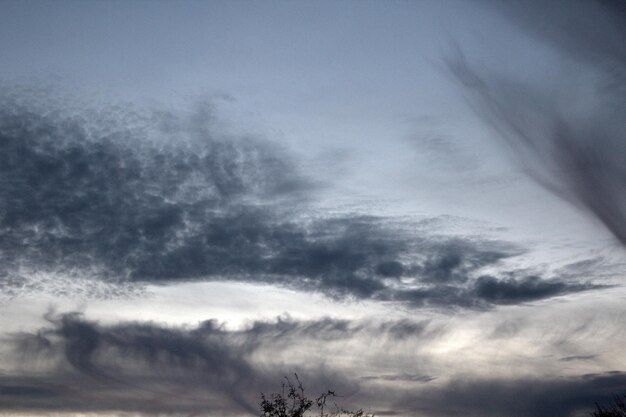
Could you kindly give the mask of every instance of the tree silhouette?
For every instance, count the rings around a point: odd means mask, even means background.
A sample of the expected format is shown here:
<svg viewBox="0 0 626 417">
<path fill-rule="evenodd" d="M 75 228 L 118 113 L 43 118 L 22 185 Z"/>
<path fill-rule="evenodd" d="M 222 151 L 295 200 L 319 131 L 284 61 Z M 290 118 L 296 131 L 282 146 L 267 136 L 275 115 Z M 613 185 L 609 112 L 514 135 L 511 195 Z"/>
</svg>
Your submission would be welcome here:
<svg viewBox="0 0 626 417">
<path fill-rule="evenodd" d="M 622 396 L 614 395 L 612 400 L 608 407 L 601 406 L 596 402 L 596 410 L 590 413 L 590 417 L 626 417 L 626 405 L 623 398 L 626 398 L 626 395 Z"/>
<path fill-rule="evenodd" d="M 327 402 L 330 398 L 337 397 L 334 391 L 329 390 L 318 397 L 314 400 L 308 398 L 305 394 L 303 386 L 297 374 L 294 373 L 296 384 L 286 377 L 281 386 L 282 388 L 280 393 L 273 393 L 268 397 L 261 393 L 261 400 L 259 404 L 262 413 L 260 417 L 304 417 L 309 415 L 315 404 L 320 417 L 374 417 L 374 414 L 367 414 L 361 409 L 355 411 L 351 411 L 344 409 L 333 403 L 334 408 L 332 412 L 327 412 L 328 406 Z"/>
</svg>

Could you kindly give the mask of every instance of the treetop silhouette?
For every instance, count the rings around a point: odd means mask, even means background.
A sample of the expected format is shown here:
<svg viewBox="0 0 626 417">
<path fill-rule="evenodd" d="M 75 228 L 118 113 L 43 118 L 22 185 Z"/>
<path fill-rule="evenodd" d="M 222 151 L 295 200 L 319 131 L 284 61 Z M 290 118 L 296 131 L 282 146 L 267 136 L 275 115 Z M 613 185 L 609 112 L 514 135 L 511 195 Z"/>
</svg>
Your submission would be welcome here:
<svg viewBox="0 0 626 417">
<path fill-rule="evenodd" d="M 327 411 L 330 407 L 328 403 L 330 399 L 338 396 L 334 391 L 328 390 L 320 395 L 314 400 L 307 397 L 303 386 L 297 374 L 294 373 L 296 383 L 295 384 L 286 376 L 281 385 L 281 392 L 277 393 L 273 393 L 268 397 L 263 393 L 261 393 L 261 400 L 259 404 L 262 413 L 260 417 L 303 417 L 313 415 L 313 406 L 316 407 L 319 417 L 374 417 L 374 414 L 367 414 L 361 409 L 354 411 L 347 410 L 339 406 L 335 403 L 332 404 L 332 411 Z"/>
</svg>

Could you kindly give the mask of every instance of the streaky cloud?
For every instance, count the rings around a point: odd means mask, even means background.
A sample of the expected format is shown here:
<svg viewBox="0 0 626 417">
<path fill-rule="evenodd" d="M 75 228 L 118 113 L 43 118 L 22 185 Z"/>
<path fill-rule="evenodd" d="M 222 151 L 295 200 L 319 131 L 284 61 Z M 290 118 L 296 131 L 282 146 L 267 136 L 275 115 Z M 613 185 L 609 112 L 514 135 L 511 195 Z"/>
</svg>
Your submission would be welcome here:
<svg viewBox="0 0 626 417">
<path fill-rule="evenodd" d="M 589 212 L 607 228 L 622 245 L 626 244 L 626 140 L 624 140 L 626 104 L 624 89 L 626 78 L 626 14 L 621 1 L 553 2 L 512 1 L 508 2 L 491 2 L 517 24 L 541 41 L 552 46 L 573 61 L 567 63 L 571 73 L 586 70 L 593 72 L 593 81 L 589 81 L 589 76 L 555 81 L 547 89 L 539 80 L 522 82 L 509 75 L 489 74 L 475 69 L 459 48 L 446 60 L 448 68 L 468 93 L 469 102 L 480 116 L 496 129 L 499 136 L 514 150 L 514 154 L 531 177 L 547 189 Z"/>
<path fill-rule="evenodd" d="M 272 390 L 282 377 L 296 371 L 304 377 L 309 391 L 322 392 L 330 388 L 343 393 L 358 392 L 358 385 L 339 374 L 338 370 L 327 369 L 313 358 L 293 365 L 278 353 L 280 346 L 305 345 L 359 337 L 406 338 L 418 338 L 429 325 L 428 321 L 357 322 L 330 318 L 300 321 L 285 317 L 272 321 L 257 321 L 240 330 L 229 330 L 215 320 L 208 320 L 194 327 L 172 327 L 149 322 L 125 322 L 106 325 L 87 320 L 80 313 L 50 314 L 46 316 L 50 325 L 34 333 L 17 334 L 4 341 L 13 346 L 12 354 L 24 361 L 26 368 L 39 369 L 35 376 L 0 374 L 0 405 L 6 410 L 115 411 L 176 414 L 186 412 L 254 412 L 259 392 Z M 305 359 L 305 353 L 301 352 L 299 360 Z"/>
<path fill-rule="evenodd" d="M 385 321 L 332 319 L 298 320 L 284 317 L 271 321 L 257 321 L 239 329 L 229 330 L 215 320 L 208 320 L 193 327 L 172 327 L 150 322 L 123 322 L 104 324 L 88 320 L 77 312 L 59 315 L 48 314 L 49 325 L 32 333 L 15 334 L 3 341 L 14 348 L 8 354 L 23 361 L 19 372 L 6 371 L 0 377 L 0 403 L 4 410 L 75 412 L 132 412 L 144 414 L 218 413 L 222 414 L 255 413 L 259 392 L 270 392 L 278 388 L 281 378 L 295 371 L 303 378 L 308 393 L 314 393 L 332 389 L 347 396 L 341 400 L 369 404 L 380 410 L 392 410 L 401 415 L 452 416 L 461 413 L 477 417 L 512 414 L 530 417 L 575 416 L 590 410 L 596 401 L 602 401 L 625 385 L 625 373 L 615 371 L 559 377 L 544 376 L 470 377 L 462 374 L 434 375 L 419 372 L 419 366 L 412 372 L 371 372 L 374 364 L 350 370 L 350 365 L 341 363 L 341 351 L 333 363 L 330 356 L 336 347 L 353 346 L 345 342 L 377 339 L 382 349 L 410 340 L 418 345 L 430 340 L 443 329 L 436 322 L 411 320 Z M 408 345 L 410 361 L 420 360 L 414 350 L 416 345 Z M 588 360 L 589 356 L 575 356 L 570 360 Z"/>
</svg>

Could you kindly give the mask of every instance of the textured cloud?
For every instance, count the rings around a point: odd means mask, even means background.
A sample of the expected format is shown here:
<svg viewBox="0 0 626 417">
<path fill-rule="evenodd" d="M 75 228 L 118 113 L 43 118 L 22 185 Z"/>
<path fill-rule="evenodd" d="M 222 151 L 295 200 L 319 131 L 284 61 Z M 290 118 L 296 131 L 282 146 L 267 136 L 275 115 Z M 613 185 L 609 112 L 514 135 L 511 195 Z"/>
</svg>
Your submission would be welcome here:
<svg viewBox="0 0 626 417">
<path fill-rule="evenodd" d="M 585 282 L 578 283 L 566 281 L 559 279 L 545 279 L 532 275 L 524 275 L 506 278 L 498 278 L 483 274 L 466 285 L 450 285 L 445 282 L 413 289 L 406 289 L 387 292 L 385 296 L 390 300 L 401 301 L 413 306 L 435 305 L 444 306 L 458 306 L 474 308 L 483 308 L 493 305 L 504 305 L 525 303 L 577 292 L 606 288 L 604 285 Z"/>
<path fill-rule="evenodd" d="M 560 281 L 543 280 L 539 277 L 535 276 L 526 276 L 522 279 L 511 279 L 499 280 L 491 276 L 482 276 L 477 279 L 474 289 L 476 295 L 480 298 L 489 302 L 500 304 L 512 304 L 564 294 L 570 292 L 581 291 L 594 287 L 587 284 L 573 285 Z"/>
<path fill-rule="evenodd" d="M 510 75 L 488 74 L 475 70 L 461 52 L 448 61 L 448 66 L 469 93 L 470 101 L 478 113 L 497 130 L 500 137 L 510 145 L 530 176 L 549 190 L 593 214 L 622 244 L 626 244 L 626 143 L 624 139 L 626 103 L 624 92 L 626 76 L 626 14 L 622 1 L 579 2 L 573 5 L 565 1 L 547 2 L 513 1 L 504 3 L 499 2 L 495 5 L 532 35 L 561 52 L 571 60 L 566 63 L 570 76 L 551 81 L 548 86 L 538 79 L 523 82 Z"/>
<path fill-rule="evenodd" d="M 307 202 L 314 194 L 314 179 L 296 169 L 296 161 L 286 150 L 267 140 L 229 135 L 204 105 L 187 114 L 157 111 L 141 112 L 119 106 L 97 110 L 73 110 L 54 101 L 7 95 L 0 104 L 0 258 L 2 262 L 0 287 L 10 294 L 17 288 L 36 288 L 40 273 L 60 277 L 88 276 L 106 283 L 169 283 L 182 280 L 233 280 L 263 282 L 340 297 L 407 302 L 415 306 L 425 305 L 478 307 L 529 301 L 590 289 L 594 286 L 554 277 L 549 282 L 515 276 L 480 278 L 482 267 L 497 267 L 501 261 L 525 252 L 511 243 L 469 237 L 447 238 L 417 233 L 409 222 L 358 214 L 329 217 L 307 215 Z"/>
<path fill-rule="evenodd" d="M 151 323 L 124 323 L 107 326 L 84 320 L 81 315 L 73 313 L 47 319 L 52 325 L 33 334 L 20 334 L 5 342 L 14 346 L 13 355 L 21 358 L 34 376 L 0 375 L 0 405 L 3 409 L 79 411 L 127 411 L 181 413 L 218 411 L 228 413 L 255 412 L 259 392 L 273 390 L 283 377 L 296 370 L 306 377 L 306 384 L 312 393 L 334 388 L 344 393 L 355 392 L 356 385 L 343 378 L 336 369 L 325 369 L 324 358 L 315 358 L 302 347 L 307 345 L 351 340 L 355 337 L 368 337 L 375 333 L 382 337 L 418 337 L 429 323 L 408 321 L 374 323 L 327 319 L 304 321 L 282 319 L 272 322 L 256 322 L 243 330 L 228 330 L 214 321 L 207 321 L 195 328 L 164 327 Z"/>
<path fill-rule="evenodd" d="M 7 371 L 0 376 L 0 405 L 5 410 L 35 411 L 39 410 L 125 412 L 177 414 L 186 413 L 218 413 L 225 415 L 256 412 L 259 391 L 275 391 L 282 377 L 296 371 L 302 376 L 307 390 L 311 395 L 329 388 L 346 395 L 341 402 L 368 405 L 382 411 L 390 409 L 401 415 L 432 415 L 451 416 L 460 413 L 473 416 L 510 415 L 537 417 L 554 415 L 574 416 L 626 386 L 624 373 L 616 372 L 558 377 L 492 377 L 480 374 L 469 378 L 459 375 L 436 375 L 420 372 L 420 364 L 429 364 L 419 346 L 437 341 L 446 335 L 447 329 L 429 321 L 353 321 L 330 319 L 299 321 L 286 318 L 270 322 L 256 322 L 241 330 L 228 330 L 215 321 L 207 321 L 194 328 L 160 326 L 156 324 L 131 322 L 106 325 L 86 320 L 76 313 L 59 316 L 49 316 L 50 326 L 31 334 L 19 334 L 5 340 L 4 346 L 13 346 L 13 350 L 4 353 L 4 358 L 21 359 L 20 372 Z M 399 350 L 412 365 L 413 372 L 392 372 L 407 366 L 397 354 L 383 352 Z M 360 361 L 352 362 L 359 347 L 366 350 Z M 376 363 L 383 359 L 388 363 L 382 368 Z"/>
<path fill-rule="evenodd" d="M 170 114 L 150 114 L 150 120 L 128 121 L 130 110 L 120 110 L 121 115 L 113 114 L 100 121 L 97 116 L 84 117 L 6 102 L 0 108 L 2 200 L 1 228 L 5 231 L 2 246 L 5 264 L 24 258 L 36 263 L 53 265 L 60 263 L 67 267 L 101 265 L 118 275 L 153 279 L 214 273 L 234 268 L 231 257 L 238 257 L 236 264 L 245 265 L 247 255 L 253 262 L 268 231 L 268 213 L 252 203 L 304 187 L 291 163 L 280 149 L 267 142 L 218 136 L 208 129 L 214 121 L 200 109 L 186 120 L 179 120 Z"/>
</svg>

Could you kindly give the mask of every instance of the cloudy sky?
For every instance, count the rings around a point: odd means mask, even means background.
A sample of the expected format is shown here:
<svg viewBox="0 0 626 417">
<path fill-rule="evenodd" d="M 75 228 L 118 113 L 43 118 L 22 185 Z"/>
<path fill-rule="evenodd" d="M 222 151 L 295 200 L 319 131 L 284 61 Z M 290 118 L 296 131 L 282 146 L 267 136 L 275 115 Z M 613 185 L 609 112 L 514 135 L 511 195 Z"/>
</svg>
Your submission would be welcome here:
<svg viewBox="0 0 626 417">
<path fill-rule="evenodd" d="M 626 5 L 620 0 L 487 1 L 62 1 L 0 1 L 0 416 L 258 416 L 259 393 L 279 391 L 282 378 L 297 372 L 311 397 L 332 388 L 344 407 L 403 417 L 585 416 L 595 403 L 626 390 L 626 137 Z"/>
</svg>

